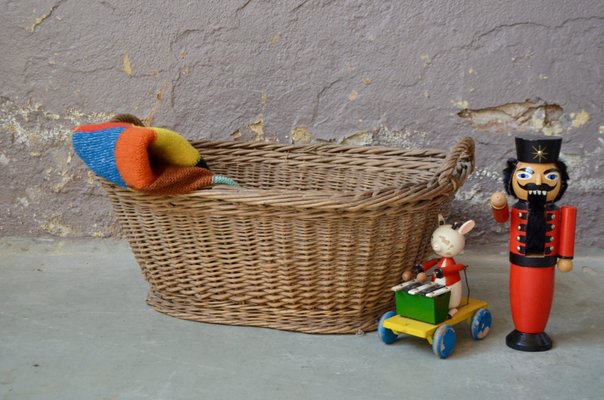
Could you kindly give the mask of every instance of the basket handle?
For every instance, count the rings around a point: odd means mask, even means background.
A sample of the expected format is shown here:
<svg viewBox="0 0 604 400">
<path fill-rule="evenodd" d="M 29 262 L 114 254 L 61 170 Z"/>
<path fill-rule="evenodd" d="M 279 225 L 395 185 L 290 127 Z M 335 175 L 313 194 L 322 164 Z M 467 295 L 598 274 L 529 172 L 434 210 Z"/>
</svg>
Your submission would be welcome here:
<svg viewBox="0 0 604 400">
<path fill-rule="evenodd" d="M 474 140 L 470 137 L 464 137 L 451 149 L 441 167 L 436 173 L 434 179 L 439 184 L 445 184 L 449 182 L 453 185 L 454 192 L 458 190 L 470 174 L 474 171 L 475 165 L 475 145 Z"/>
</svg>

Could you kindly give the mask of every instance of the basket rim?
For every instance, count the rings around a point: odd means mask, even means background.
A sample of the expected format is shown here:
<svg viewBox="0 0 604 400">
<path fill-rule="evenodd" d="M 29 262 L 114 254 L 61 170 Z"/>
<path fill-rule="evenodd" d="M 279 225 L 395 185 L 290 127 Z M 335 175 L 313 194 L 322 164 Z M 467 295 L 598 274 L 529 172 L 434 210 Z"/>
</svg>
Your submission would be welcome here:
<svg viewBox="0 0 604 400">
<path fill-rule="evenodd" d="M 129 190 L 98 177 L 105 189 L 114 192 L 122 192 L 141 199 L 172 203 L 178 199 L 191 199 L 198 203 L 203 200 L 225 201 L 252 206 L 265 206 L 324 211 L 347 211 L 352 212 L 378 209 L 428 201 L 433 201 L 437 198 L 450 196 L 462 185 L 474 168 L 474 140 L 469 137 L 464 137 L 447 152 L 436 149 L 403 149 L 378 146 L 344 146 L 332 144 L 308 145 L 288 145 L 260 142 L 237 142 L 204 140 L 192 142 L 195 146 L 201 146 L 205 143 L 225 149 L 252 149 L 260 151 L 273 151 L 281 153 L 315 153 L 317 157 L 322 153 L 338 154 L 339 153 L 364 155 L 381 154 L 387 157 L 395 157 L 403 155 L 418 155 L 427 153 L 442 159 L 441 165 L 430 180 L 420 184 L 410 182 L 402 185 L 386 187 L 356 194 L 348 193 L 337 194 L 318 190 L 312 191 L 262 189 L 224 186 L 220 185 L 183 194 L 157 196 Z"/>
</svg>

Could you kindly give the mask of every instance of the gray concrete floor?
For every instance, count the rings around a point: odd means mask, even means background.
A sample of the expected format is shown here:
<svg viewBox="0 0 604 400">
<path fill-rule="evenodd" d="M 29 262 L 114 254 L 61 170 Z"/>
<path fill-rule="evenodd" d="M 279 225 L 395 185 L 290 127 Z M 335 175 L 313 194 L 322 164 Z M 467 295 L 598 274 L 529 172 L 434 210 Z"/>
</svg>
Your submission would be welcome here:
<svg viewBox="0 0 604 400">
<path fill-rule="evenodd" d="M 154 311 L 145 304 L 146 285 L 126 242 L 105 240 L 43 240 L 0 238 L 0 399 L 236 399 L 428 399 L 450 398 L 469 399 L 604 399 L 603 364 L 604 250 L 579 250 L 572 273 L 557 275 L 556 295 L 548 330 L 555 343 L 552 351 L 541 353 L 523 353 L 506 348 L 505 335 L 513 328 L 507 298 L 507 264 L 504 248 L 469 248 L 458 260 L 471 266 L 469 274 L 472 296 L 488 301 L 494 320 L 491 335 L 482 341 L 472 341 L 465 324 L 456 325 L 457 343 L 454 354 L 447 360 L 437 359 L 426 341 L 405 336 L 390 347 L 381 343 L 375 332 L 359 335 L 309 335 L 260 328 L 213 325 L 179 320 Z"/>
</svg>

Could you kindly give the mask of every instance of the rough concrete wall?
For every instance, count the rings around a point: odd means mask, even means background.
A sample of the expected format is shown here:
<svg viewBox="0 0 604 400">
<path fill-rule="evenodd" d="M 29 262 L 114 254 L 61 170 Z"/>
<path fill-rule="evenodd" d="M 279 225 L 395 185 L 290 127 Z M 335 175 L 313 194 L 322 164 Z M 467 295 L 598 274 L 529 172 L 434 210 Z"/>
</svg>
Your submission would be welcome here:
<svg viewBox="0 0 604 400">
<path fill-rule="evenodd" d="M 585 245 L 598 244 L 603 232 L 601 201 L 604 185 L 600 172 L 604 142 L 602 64 L 604 60 L 604 3 L 597 0 L 565 1 L 366 1 L 267 1 L 249 0 L 204 2 L 112 0 L 1 1 L 0 135 L 0 235 L 108 236 L 116 232 L 108 201 L 67 144 L 66 131 L 77 124 L 104 120 L 117 112 L 131 112 L 157 125 L 169 127 L 190 138 L 278 141 L 282 143 L 328 141 L 345 143 L 447 148 L 463 135 L 472 135 L 477 143 L 477 170 L 455 200 L 456 218 L 474 217 L 479 225 L 474 240 L 483 242 L 507 240 L 489 217 L 487 203 L 490 192 L 501 189 L 500 174 L 506 158 L 514 155 L 512 134 L 533 131 L 564 136 L 563 157 L 570 164 L 571 184 L 563 202 L 580 207 L 578 242 Z"/>
</svg>

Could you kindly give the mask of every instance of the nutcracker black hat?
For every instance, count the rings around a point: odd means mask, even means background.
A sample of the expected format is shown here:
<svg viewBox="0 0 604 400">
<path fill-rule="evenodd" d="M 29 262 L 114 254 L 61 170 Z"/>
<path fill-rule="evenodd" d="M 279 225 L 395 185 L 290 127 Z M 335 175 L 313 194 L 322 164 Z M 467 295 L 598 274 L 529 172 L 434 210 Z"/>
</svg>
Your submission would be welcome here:
<svg viewBox="0 0 604 400">
<path fill-rule="evenodd" d="M 526 135 L 528 136 L 516 137 L 515 141 L 518 161 L 529 163 L 537 163 L 541 164 L 550 163 L 554 163 L 558 161 L 560 151 L 562 142 L 562 138 L 558 137 L 545 137 L 533 135 Z"/>
</svg>

